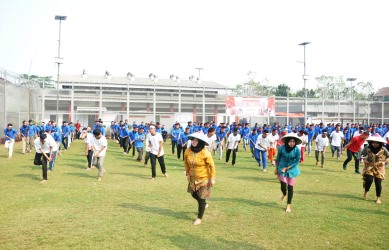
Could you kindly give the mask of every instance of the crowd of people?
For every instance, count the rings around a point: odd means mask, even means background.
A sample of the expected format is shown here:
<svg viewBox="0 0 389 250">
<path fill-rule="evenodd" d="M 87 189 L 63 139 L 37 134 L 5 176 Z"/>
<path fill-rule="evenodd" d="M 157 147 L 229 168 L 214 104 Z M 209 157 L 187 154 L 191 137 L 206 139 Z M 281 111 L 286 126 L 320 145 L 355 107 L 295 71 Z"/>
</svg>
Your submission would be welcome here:
<svg viewBox="0 0 389 250">
<path fill-rule="evenodd" d="M 291 206 L 296 178 L 300 173 L 299 164 L 304 162 L 306 155 L 310 156 L 313 150 L 316 162 L 321 168 L 325 168 L 325 152 L 330 147 L 332 157 L 340 160 L 342 152 L 347 150 L 347 157 L 343 163 L 343 169 L 347 170 L 348 163 L 354 158 L 356 174 L 360 174 L 359 165 L 362 161 L 364 165 L 362 172 L 363 179 L 364 195 L 366 199 L 371 186 L 374 180 L 376 188 L 376 203 L 381 204 L 381 182 L 385 176 L 385 166 L 389 161 L 389 125 L 377 125 L 361 126 L 357 124 L 326 124 L 289 125 L 281 126 L 276 123 L 269 125 L 250 124 L 224 123 L 217 124 L 213 121 L 204 123 L 189 122 L 184 125 L 177 122 L 171 127 L 170 131 L 158 122 L 143 123 L 130 125 L 127 120 L 118 122 L 112 121 L 107 132 L 102 120 L 97 120 L 92 127 L 82 127 L 80 123 L 62 122 L 62 126 L 58 126 L 54 120 L 47 123 L 35 124 L 30 119 L 28 123 L 24 120 L 18 132 L 10 123 L 4 130 L 5 140 L 5 148 L 8 152 L 8 158 L 12 158 L 14 142 L 18 136 L 22 142 L 22 154 L 30 153 L 34 147 L 36 152 L 34 160 L 34 165 L 42 165 L 42 183 L 47 183 L 47 172 L 54 171 L 55 159 L 63 153 L 62 148 L 67 151 L 74 139 L 82 139 L 85 143 L 85 155 L 87 159 L 87 170 L 98 168 L 98 181 L 101 181 L 104 173 L 104 161 L 108 146 L 107 138 L 118 143 L 124 155 L 132 154 L 133 158 L 137 152 L 137 162 L 143 162 L 146 167 L 149 161 L 151 166 L 151 181 L 157 177 L 156 162 L 158 161 L 162 174 L 168 178 L 164 157 L 165 153 L 163 145 L 170 134 L 172 155 L 176 155 L 178 160 L 183 160 L 188 182 L 188 191 L 198 203 L 198 215 L 194 225 L 200 224 L 207 204 L 206 199 L 210 198 L 211 188 L 215 183 L 216 175 L 213 155 L 221 161 L 225 150 L 225 164 L 229 164 L 230 157 L 232 166 L 236 164 L 239 150 L 250 150 L 252 158 L 263 172 L 267 172 L 268 164 L 275 166 L 274 172 L 280 182 L 282 195 L 281 201 L 287 200 L 286 212 L 291 212 Z"/>
</svg>

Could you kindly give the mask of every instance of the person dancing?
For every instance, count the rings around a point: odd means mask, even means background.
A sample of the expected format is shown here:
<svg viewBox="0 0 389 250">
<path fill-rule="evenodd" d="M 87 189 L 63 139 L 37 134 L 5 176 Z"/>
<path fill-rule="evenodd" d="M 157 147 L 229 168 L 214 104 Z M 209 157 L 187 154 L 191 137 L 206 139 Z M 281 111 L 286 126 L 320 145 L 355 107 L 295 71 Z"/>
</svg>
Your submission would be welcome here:
<svg viewBox="0 0 389 250">
<path fill-rule="evenodd" d="M 196 219 L 193 224 L 197 225 L 201 224 L 204 212 L 208 205 L 205 200 L 210 198 L 211 188 L 215 183 L 216 174 L 215 169 L 215 165 L 211 153 L 204 147 L 208 144 L 206 136 L 202 133 L 197 132 L 188 136 L 191 141 L 191 146 L 185 151 L 184 160 L 184 165 L 186 170 L 186 174 L 188 182 L 188 188 L 187 190 L 198 203 L 198 215 Z"/>
<path fill-rule="evenodd" d="M 281 199 L 282 203 L 287 198 L 286 212 L 291 212 L 291 206 L 293 195 L 293 188 L 295 184 L 296 178 L 300 173 L 299 165 L 301 155 L 301 151 L 295 146 L 302 143 L 301 139 L 294 134 L 290 133 L 282 137 L 281 141 L 285 144 L 279 147 L 276 162 L 276 166 L 275 175 L 277 175 L 281 185 L 281 190 L 283 195 Z"/>
<path fill-rule="evenodd" d="M 374 135 L 365 140 L 368 142 L 368 146 L 363 149 L 361 153 L 364 157 L 364 166 L 362 174 L 363 178 L 363 186 L 365 190 L 364 194 L 364 198 L 367 199 L 370 188 L 374 179 L 376 191 L 376 204 L 381 204 L 381 195 L 382 187 L 381 183 L 385 176 L 385 164 L 389 162 L 389 151 L 384 147 L 385 141 L 378 133 Z"/>
</svg>

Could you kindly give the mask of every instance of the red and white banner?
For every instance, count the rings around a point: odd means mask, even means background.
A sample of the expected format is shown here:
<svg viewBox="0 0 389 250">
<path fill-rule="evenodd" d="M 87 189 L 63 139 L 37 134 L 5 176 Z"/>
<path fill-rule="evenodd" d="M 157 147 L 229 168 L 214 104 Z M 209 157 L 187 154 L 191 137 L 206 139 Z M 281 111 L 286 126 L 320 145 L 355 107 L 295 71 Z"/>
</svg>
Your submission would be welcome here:
<svg viewBox="0 0 389 250">
<path fill-rule="evenodd" d="M 226 96 L 226 100 L 225 104 L 226 108 L 226 115 L 245 116 L 275 116 L 275 97 L 242 97 Z"/>
</svg>

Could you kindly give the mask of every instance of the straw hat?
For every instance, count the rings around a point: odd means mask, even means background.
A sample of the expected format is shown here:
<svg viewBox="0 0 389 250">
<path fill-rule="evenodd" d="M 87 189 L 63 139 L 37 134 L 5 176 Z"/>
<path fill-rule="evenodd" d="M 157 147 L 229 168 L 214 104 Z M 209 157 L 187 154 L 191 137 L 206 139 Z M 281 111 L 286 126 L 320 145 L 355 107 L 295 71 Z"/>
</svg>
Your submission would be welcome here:
<svg viewBox="0 0 389 250">
<path fill-rule="evenodd" d="M 196 132 L 189 135 L 188 137 L 191 141 L 194 137 L 195 138 L 204 142 L 207 147 L 209 145 L 206 135 L 202 132 L 204 131 L 199 131 L 201 132 Z"/>
<path fill-rule="evenodd" d="M 384 143 L 386 143 L 384 139 L 377 133 L 373 135 L 368 137 L 366 140 L 367 141 L 378 142 L 386 144 Z"/>
<path fill-rule="evenodd" d="M 302 143 L 302 141 L 297 135 L 293 133 L 290 133 L 286 135 L 281 138 L 281 140 L 284 144 L 286 142 L 284 141 L 288 138 L 291 138 L 295 139 L 296 145 L 298 145 Z"/>
</svg>

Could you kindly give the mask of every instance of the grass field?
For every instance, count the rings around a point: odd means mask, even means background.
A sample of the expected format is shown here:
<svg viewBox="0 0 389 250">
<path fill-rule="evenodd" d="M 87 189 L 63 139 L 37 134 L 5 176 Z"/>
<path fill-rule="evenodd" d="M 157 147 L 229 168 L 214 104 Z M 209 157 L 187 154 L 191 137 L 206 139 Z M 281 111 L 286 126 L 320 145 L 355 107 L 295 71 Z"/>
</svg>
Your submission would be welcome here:
<svg viewBox="0 0 389 250">
<path fill-rule="evenodd" d="M 389 184 L 387 179 L 383 183 L 382 205 L 376 205 L 374 183 L 369 194 L 370 200 L 363 200 L 362 177 L 353 173 L 353 164 L 349 164 L 347 171 L 343 171 L 341 162 L 331 158 L 327 152 L 326 169 L 315 166 L 313 156 L 307 158 L 306 162 L 300 165 L 301 173 L 297 180 L 291 213 L 284 213 L 285 203 L 280 202 L 281 193 L 279 184 L 270 166 L 267 173 L 262 172 L 250 155 L 240 146 L 236 165 L 226 164 L 215 157 L 217 180 L 201 226 L 192 226 L 197 214 L 197 203 L 186 191 L 187 183 L 184 174 L 183 162 L 172 155 L 169 141 L 165 146 L 165 159 L 169 177 L 163 177 L 157 163 L 157 179 L 150 182 L 151 170 L 128 155 L 123 155 L 117 144 L 110 142 L 105 163 L 106 172 L 102 182 L 97 182 L 97 170 L 85 172 L 86 162 L 82 141 L 75 141 L 62 157 L 58 158 L 53 172 L 49 173 L 48 183 L 41 185 L 41 167 L 32 165 L 34 153 L 21 155 L 21 143 L 16 143 L 13 160 L 7 160 L 3 144 L 0 149 L 0 249 L 210 249 L 389 249 Z"/>
</svg>

